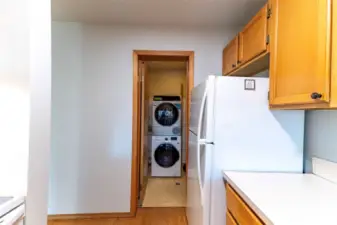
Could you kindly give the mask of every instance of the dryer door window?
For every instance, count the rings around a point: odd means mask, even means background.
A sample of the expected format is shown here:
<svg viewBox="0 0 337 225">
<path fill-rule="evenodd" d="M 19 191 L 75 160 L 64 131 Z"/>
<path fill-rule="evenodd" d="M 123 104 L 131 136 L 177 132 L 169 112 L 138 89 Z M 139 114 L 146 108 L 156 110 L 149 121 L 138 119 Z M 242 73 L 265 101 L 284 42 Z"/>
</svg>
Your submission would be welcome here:
<svg viewBox="0 0 337 225">
<path fill-rule="evenodd" d="M 164 144 L 160 144 L 156 149 L 154 155 L 155 160 L 158 165 L 164 168 L 168 168 L 171 167 L 179 160 L 180 156 L 179 152 L 178 151 L 172 144 L 166 143 Z"/>
<path fill-rule="evenodd" d="M 177 122 L 179 116 L 179 112 L 176 106 L 171 103 L 162 103 L 156 107 L 155 112 L 155 118 L 158 123 L 163 126 L 171 126 L 175 123 Z"/>
</svg>

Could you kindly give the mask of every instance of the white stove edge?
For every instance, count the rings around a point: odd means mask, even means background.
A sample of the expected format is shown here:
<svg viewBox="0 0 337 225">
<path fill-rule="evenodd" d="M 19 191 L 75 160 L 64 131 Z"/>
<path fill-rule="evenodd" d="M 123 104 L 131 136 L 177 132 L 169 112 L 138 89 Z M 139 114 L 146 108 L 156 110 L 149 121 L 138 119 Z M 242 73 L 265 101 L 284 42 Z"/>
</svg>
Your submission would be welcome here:
<svg viewBox="0 0 337 225">
<path fill-rule="evenodd" d="M 23 204 L 21 205 L 9 213 L 4 216 L 0 221 L 0 225 L 13 225 L 15 224 L 22 225 L 24 224 L 22 220 L 24 219 L 25 213 L 25 204 Z M 21 219 L 22 222 L 18 223 Z"/>
<path fill-rule="evenodd" d="M 227 176 L 226 171 L 223 171 L 223 175 L 225 179 L 225 181 L 229 183 L 234 189 L 243 199 L 248 205 L 257 215 L 260 219 L 262 219 L 265 224 L 266 225 L 273 225 L 272 221 L 270 221 L 270 219 L 254 204 L 255 203 L 251 201 L 244 192 L 242 192 L 240 188 L 231 180 L 229 176 Z"/>
<path fill-rule="evenodd" d="M 20 215 L 17 219 L 22 215 L 21 211 L 22 211 L 24 215 L 25 208 L 24 210 L 25 197 L 23 196 L 14 196 L 13 199 L 5 203 L 0 206 L 0 218 L 5 217 L 8 215 L 4 216 L 5 214 L 9 214 L 13 217 L 17 217 L 15 216 L 16 214 L 20 214 Z M 20 209 L 18 210 L 13 210 L 17 213 L 13 214 L 9 213 L 11 211 L 16 208 Z M 5 223 L 4 224 L 5 220 L 2 224 L 0 220 L 0 225 L 6 225 L 11 223 Z"/>
<path fill-rule="evenodd" d="M 313 156 L 312 161 L 313 174 L 337 184 L 337 163 L 315 157 L 314 158 Z"/>
</svg>

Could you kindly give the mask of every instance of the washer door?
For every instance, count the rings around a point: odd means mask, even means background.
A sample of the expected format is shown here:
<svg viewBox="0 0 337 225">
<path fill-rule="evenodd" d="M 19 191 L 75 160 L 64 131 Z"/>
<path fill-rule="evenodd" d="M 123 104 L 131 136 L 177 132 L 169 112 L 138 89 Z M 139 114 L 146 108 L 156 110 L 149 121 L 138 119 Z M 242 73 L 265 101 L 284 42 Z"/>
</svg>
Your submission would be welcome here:
<svg viewBox="0 0 337 225">
<path fill-rule="evenodd" d="M 155 119 L 160 125 L 165 126 L 171 126 L 175 123 L 176 123 L 179 117 L 179 112 L 177 108 L 174 104 L 170 103 L 161 103 L 156 107 L 154 115 L 155 117 Z"/>
<path fill-rule="evenodd" d="M 156 163 L 160 166 L 164 168 L 168 168 L 173 166 L 180 158 L 180 155 L 178 151 L 172 144 L 168 143 L 163 143 L 165 144 L 160 144 L 156 149 L 154 153 L 154 158 Z"/>
</svg>

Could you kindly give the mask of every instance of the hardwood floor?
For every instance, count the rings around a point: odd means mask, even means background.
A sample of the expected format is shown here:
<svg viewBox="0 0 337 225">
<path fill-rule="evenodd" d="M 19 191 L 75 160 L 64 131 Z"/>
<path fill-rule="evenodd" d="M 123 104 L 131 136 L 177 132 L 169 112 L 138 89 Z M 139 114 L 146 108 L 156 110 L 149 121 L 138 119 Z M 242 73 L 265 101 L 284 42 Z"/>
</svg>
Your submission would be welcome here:
<svg viewBox="0 0 337 225">
<path fill-rule="evenodd" d="M 186 215 L 185 212 L 185 208 L 139 208 L 136 217 L 130 218 L 122 218 L 102 219 L 68 220 L 64 220 L 60 221 L 56 220 L 48 222 L 48 225 L 187 225 Z"/>
</svg>

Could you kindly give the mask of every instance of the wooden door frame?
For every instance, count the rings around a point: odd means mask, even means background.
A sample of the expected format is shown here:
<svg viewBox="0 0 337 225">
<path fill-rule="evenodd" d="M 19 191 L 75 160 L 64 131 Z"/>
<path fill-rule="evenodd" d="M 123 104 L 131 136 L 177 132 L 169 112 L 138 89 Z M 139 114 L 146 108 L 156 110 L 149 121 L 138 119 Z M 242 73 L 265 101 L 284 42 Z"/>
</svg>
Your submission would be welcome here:
<svg viewBox="0 0 337 225">
<path fill-rule="evenodd" d="M 138 64 L 139 60 L 148 61 L 184 61 L 188 62 L 187 86 L 186 86 L 188 93 L 186 96 L 187 106 L 187 110 L 185 110 L 186 126 L 189 127 L 189 115 L 191 91 L 194 85 L 194 51 L 168 51 L 146 50 L 133 50 L 133 101 L 132 105 L 133 109 L 132 128 L 132 157 L 131 180 L 131 190 L 130 213 L 135 217 L 137 210 L 138 192 L 139 166 L 138 166 L 140 146 L 139 144 L 140 136 L 140 127 L 139 96 L 138 76 L 139 70 L 139 65 Z M 188 154 L 188 128 L 185 132 L 186 165 L 186 172 L 187 174 Z"/>
</svg>

